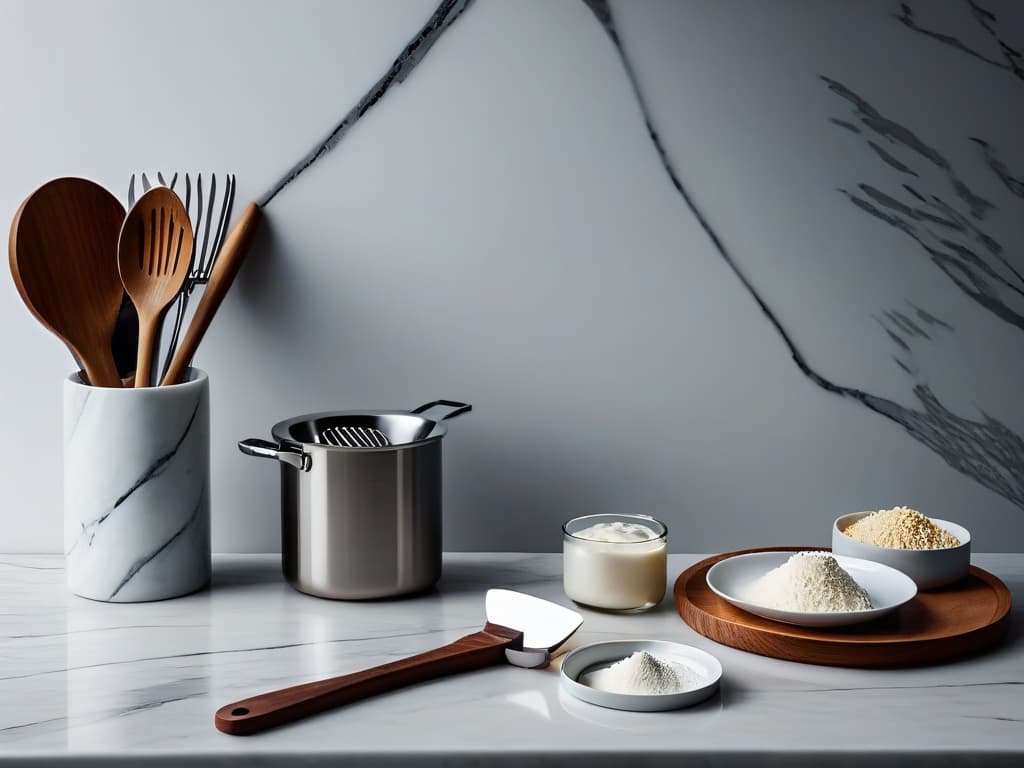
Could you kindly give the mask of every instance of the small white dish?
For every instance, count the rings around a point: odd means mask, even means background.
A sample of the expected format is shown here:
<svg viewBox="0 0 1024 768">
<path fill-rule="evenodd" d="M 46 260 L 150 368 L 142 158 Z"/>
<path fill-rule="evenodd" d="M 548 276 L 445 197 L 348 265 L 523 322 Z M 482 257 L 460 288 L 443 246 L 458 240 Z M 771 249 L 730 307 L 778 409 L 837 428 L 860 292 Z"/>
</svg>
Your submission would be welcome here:
<svg viewBox="0 0 1024 768">
<path fill-rule="evenodd" d="M 834 556 L 838 563 L 867 593 L 873 608 L 868 610 L 841 612 L 800 612 L 786 611 L 752 603 L 743 598 L 750 585 L 764 574 L 786 562 L 796 552 L 790 551 L 752 553 L 734 556 L 716 563 L 706 574 L 707 584 L 713 592 L 735 606 L 759 616 L 784 623 L 809 627 L 835 627 L 871 621 L 892 612 L 915 597 L 917 590 L 916 584 L 910 577 L 894 568 L 872 561 L 838 555 Z"/>
<path fill-rule="evenodd" d="M 940 549 L 918 550 L 888 548 L 860 542 L 846 535 L 844 531 L 856 521 L 867 516 L 872 512 L 861 512 L 841 516 L 835 520 L 832 530 L 832 549 L 834 553 L 878 562 L 900 570 L 912 578 L 921 590 L 935 589 L 955 582 L 967 576 L 970 570 L 971 540 L 969 530 L 953 522 L 930 517 L 931 522 L 955 536 L 961 542 L 959 546 Z"/>
<path fill-rule="evenodd" d="M 688 707 L 708 699 L 717 691 L 722 674 L 721 664 L 713 655 L 694 647 L 668 641 L 648 640 L 598 642 L 575 649 L 563 659 L 561 667 L 561 686 L 567 693 L 590 704 L 613 709 L 642 712 L 666 711 Z M 578 682 L 581 675 L 612 664 L 640 651 L 646 651 L 656 657 L 683 665 L 693 672 L 702 682 L 698 687 L 677 693 L 663 694 L 625 694 L 602 691 Z"/>
</svg>

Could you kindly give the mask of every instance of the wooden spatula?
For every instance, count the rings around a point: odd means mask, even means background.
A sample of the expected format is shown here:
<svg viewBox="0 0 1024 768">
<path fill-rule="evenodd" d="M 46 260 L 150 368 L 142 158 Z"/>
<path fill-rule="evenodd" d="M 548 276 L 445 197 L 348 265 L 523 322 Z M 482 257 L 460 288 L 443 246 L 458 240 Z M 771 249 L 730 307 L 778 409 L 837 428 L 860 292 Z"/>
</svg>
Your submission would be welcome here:
<svg viewBox="0 0 1024 768">
<path fill-rule="evenodd" d="M 124 292 L 118 272 L 116 257 L 118 239 L 125 213 L 123 206 L 112 194 L 96 183 L 82 178 L 63 177 L 50 181 L 31 194 L 15 214 L 9 237 L 9 257 L 12 276 L 19 293 L 32 314 L 49 330 L 61 339 L 80 363 L 90 383 L 95 386 L 120 387 L 121 383 L 112 353 L 112 338 Z"/>
<path fill-rule="evenodd" d="M 546 666 L 550 657 L 582 624 L 582 617 L 577 613 L 554 603 L 529 595 L 504 589 L 492 589 L 487 592 L 485 603 L 487 622 L 483 629 L 439 648 L 357 672 L 254 696 L 222 707 L 215 714 L 215 728 L 232 735 L 249 735 L 381 693 L 444 676 L 475 670 L 507 662 L 525 668 Z"/>
<path fill-rule="evenodd" d="M 228 235 L 184 338 L 177 350 L 161 382 L 162 386 L 180 382 L 221 303 L 243 263 L 262 217 L 261 208 L 255 203 L 250 203 Z"/>
<path fill-rule="evenodd" d="M 139 319 L 139 338 L 135 387 L 148 387 L 150 383 L 153 354 L 162 316 L 168 306 L 176 297 L 189 273 L 193 242 L 193 230 L 184 204 L 172 190 L 161 186 L 154 187 L 140 197 L 128 213 L 121 231 L 118 249 L 118 264 L 123 285 L 135 305 Z"/>
</svg>

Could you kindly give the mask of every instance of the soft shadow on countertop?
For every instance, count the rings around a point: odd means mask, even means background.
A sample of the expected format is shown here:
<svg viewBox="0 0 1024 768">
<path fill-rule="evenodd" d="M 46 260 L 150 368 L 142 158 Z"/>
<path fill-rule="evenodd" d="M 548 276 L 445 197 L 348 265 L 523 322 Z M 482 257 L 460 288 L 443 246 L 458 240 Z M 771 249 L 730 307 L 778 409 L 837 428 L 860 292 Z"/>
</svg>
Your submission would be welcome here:
<svg viewBox="0 0 1024 768">
<path fill-rule="evenodd" d="M 1009 613 L 1007 634 L 999 646 L 985 653 L 985 655 L 999 655 L 1003 653 L 1010 656 L 1016 647 L 1024 638 L 1024 605 L 1014 604 L 1011 608 Z"/>
<path fill-rule="evenodd" d="M 533 585 L 561 585 L 561 558 L 552 558 L 549 554 L 531 554 L 521 556 L 510 562 L 495 561 L 487 562 L 466 562 L 446 556 L 441 577 L 436 590 L 444 594 L 481 593 L 491 588 L 519 589 Z"/>
<path fill-rule="evenodd" d="M 286 584 L 282 575 L 280 559 L 253 558 L 240 560 L 232 560 L 228 562 L 214 562 L 211 585 L 212 589 L 243 586 L 255 586 L 273 583 Z"/>
<path fill-rule="evenodd" d="M 468 562 L 446 556 L 441 578 L 436 586 L 421 592 L 365 602 L 384 602 L 392 600 L 411 600 L 435 598 L 439 595 L 482 594 L 489 588 L 529 589 L 533 585 L 561 585 L 561 561 L 547 555 L 531 555 L 517 556 L 513 562 Z M 269 584 L 287 585 L 281 569 L 280 559 L 253 556 L 214 562 L 211 587 L 215 589 L 259 586 Z M 552 571 L 552 563 L 557 572 Z"/>
</svg>

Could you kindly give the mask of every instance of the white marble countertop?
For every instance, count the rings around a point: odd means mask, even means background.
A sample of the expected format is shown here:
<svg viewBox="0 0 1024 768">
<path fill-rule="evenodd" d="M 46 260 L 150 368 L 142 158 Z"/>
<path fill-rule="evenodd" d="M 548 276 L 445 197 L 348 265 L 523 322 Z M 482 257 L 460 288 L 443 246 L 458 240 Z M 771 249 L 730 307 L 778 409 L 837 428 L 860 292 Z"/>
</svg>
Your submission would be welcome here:
<svg viewBox="0 0 1024 768">
<path fill-rule="evenodd" d="M 956 757 L 977 756 L 984 765 L 1024 765 L 1024 555 L 975 555 L 974 562 L 1001 577 L 1015 594 L 1009 641 L 988 655 L 938 667 L 896 671 L 870 671 L 817 667 L 759 657 L 719 645 L 696 634 L 677 617 L 670 599 L 648 614 L 621 617 L 582 610 L 586 621 L 568 647 L 606 639 L 667 639 L 691 644 L 717 655 L 725 669 L 721 693 L 696 709 L 650 714 L 609 711 L 568 698 L 559 691 L 557 669 L 528 670 L 505 666 L 435 681 L 372 699 L 259 735 L 233 738 L 214 729 L 213 712 L 221 705 L 263 691 L 360 669 L 443 644 L 483 626 L 483 590 L 497 586 L 519 589 L 563 604 L 560 555 L 450 554 L 439 591 L 410 599 L 367 603 L 332 602 L 302 595 L 282 582 L 277 556 L 217 556 L 213 588 L 185 598 L 148 604 L 103 604 L 68 595 L 60 556 L 0 555 L 0 761 L 68 761 L 108 765 L 116 759 L 174 765 L 189 757 L 197 764 L 367 764 L 382 765 L 531 764 L 621 765 L 628 755 L 635 765 L 679 765 L 681 758 L 699 759 L 701 765 L 860 765 L 868 752 L 873 765 L 941 765 Z M 671 580 L 699 556 L 673 555 L 669 567 Z"/>
</svg>

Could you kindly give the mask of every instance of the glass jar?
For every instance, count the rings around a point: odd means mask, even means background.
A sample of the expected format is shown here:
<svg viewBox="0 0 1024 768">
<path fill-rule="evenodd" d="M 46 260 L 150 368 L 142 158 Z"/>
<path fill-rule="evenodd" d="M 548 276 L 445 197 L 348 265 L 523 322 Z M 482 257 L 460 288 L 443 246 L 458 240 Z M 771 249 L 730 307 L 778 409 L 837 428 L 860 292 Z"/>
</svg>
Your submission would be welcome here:
<svg viewBox="0 0 1024 768">
<path fill-rule="evenodd" d="M 571 519 L 563 525 L 563 585 L 566 596 L 583 606 L 618 612 L 637 612 L 649 609 L 660 603 L 665 594 L 667 570 L 667 526 L 651 516 L 628 514 L 596 514 Z"/>
</svg>

